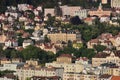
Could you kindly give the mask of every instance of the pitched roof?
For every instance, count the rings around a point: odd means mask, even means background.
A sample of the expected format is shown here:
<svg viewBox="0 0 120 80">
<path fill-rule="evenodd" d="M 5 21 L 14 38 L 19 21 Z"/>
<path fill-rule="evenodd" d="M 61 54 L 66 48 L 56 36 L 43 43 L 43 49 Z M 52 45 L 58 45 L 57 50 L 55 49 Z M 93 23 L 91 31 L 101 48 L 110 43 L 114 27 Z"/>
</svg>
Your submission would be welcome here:
<svg viewBox="0 0 120 80">
<path fill-rule="evenodd" d="M 69 54 L 62 54 L 58 57 L 66 57 L 71 58 L 73 57 Z"/>
<path fill-rule="evenodd" d="M 120 80 L 120 76 L 112 76 L 112 79 L 110 80 Z"/>
<path fill-rule="evenodd" d="M 101 78 L 105 78 L 106 79 L 112 77 L 110 76 L 112 75 L 104 74 L 99 77 Z"/>
<path fill-rule="evenodd" d="M 96 58 L 105 58 L 111 55 L 109 54 L 104 52 L 100 52 L 98 53 L 93 57 Z M 120 59 L 120 50 L 116 51 L 113 51 L 115 56 L 119 57 Z"/>
<path fill-rule="evenodd" d="M 107 58 L 105 57 L 109 56 L 111 55 L 103 52 L 100 52 L 98 53 L 93 57 L 98 58 Z"/>
</svg>

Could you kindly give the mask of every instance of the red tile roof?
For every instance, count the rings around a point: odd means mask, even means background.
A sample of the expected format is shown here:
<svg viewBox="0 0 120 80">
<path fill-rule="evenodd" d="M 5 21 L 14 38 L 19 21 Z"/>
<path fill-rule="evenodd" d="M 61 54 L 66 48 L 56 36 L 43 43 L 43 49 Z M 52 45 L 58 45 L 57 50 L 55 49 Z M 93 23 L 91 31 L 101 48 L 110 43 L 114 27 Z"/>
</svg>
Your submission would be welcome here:
<svg viewBox="0 0 120 80">
<path fill-rule="evenodd" d="M 120 76 L 112 76 L 112 79 L 110 80 L 120 80 Z"/>
<path fill-rule="evenodd" d="M 69 54 L 62 54 L 58 57 L 67 57 L 71 58 L 73 56 Z"/>
</svg>

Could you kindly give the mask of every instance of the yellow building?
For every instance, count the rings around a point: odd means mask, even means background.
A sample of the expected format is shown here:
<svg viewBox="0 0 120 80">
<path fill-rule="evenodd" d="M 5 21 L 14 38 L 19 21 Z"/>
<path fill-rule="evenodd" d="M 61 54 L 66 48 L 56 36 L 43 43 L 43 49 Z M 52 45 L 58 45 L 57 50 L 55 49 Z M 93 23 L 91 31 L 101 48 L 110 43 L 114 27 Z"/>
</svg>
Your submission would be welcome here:
<svg viewBox="0 0 120 80">
<path fill-rule="evenodd" d="M 120 60 L 120 57 L 119 52 L 112 53 L 114 52 L 109 53 L 105 53 L 101 52 L 103 53 L 97 53 L 95 57 L 93 58 L 92 59 L 92 63 L 93 67 L 100 66 L 102 64 L 110 62 L 115 63 L 119 66 L 120 66 L 120 62 L 119 64 Z"/>
<path fill-rule="evenodd" d="M 55 43 L 59 41 L 69 42 L 67 41 L 71 40 L 69 41 L 74 41 L 80 39 L 81 35 L 78 33 L 79 34 L 72 32 L 67 32 L 69 33 L 65 32 L 61 32 L 61 31 L 57 33 L 52 32 L 47 34 L 49 35 L 47 35 L 48 37 L 51 41 L 51 42 Z"/>
<path fill-rule="evenodd" d="M 111 7 L 114 8 L 112 7 L 116 8 L 120 8 L 120 0 L 111 0 Z"/>
<path fill-rule="evenodd" d="M 116 66 L 110 66 L 108 67 L 103 67 L 102 72 L 101 70 L 102 74 L 114 75 L 115 76 L 120 76 L 120 67 Z"/>
<path fill-rule="evenodd" d="M 10 59 L 4 58 L 0 60 L 0 64 L 3 65 L 4 64 L 11 63 Z"/>
<path fill-rule="evenodd" d="M 63 54 L 58 57 L 57 58 L 57 62 L 60 63 L 72 63 L 72 56 L 69 54 Z"/>
<path fill-rule="evenodd" d="M 38 65 L 38 61 L 36 60 L 28 60 L 25 62 L 29 65 L 32 65 L 37 66 Z"/>
</svg>

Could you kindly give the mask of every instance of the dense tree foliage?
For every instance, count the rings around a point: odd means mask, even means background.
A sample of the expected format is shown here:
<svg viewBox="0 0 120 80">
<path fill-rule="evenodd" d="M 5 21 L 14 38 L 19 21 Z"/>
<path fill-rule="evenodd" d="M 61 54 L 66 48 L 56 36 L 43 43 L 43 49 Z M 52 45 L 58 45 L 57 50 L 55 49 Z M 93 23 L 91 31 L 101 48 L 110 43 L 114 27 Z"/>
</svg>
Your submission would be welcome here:
<svg viewBox="0 0 120 80">
<path fill-rule="evenodd" d="M 106 46 L 100 45 L 94 45 L 94 49 L 95 48 L 97 52 L 101 52 L 106 49 Z"/>
<path fill-rule="evenodd" d="M 6 75 L 7 74 L 11 74 L 15 71 L 10 71 L 6 70 L 4 71 L 0 71 L 0 77 Z"/>
<path fill-rule="evenodd" d="M 64 49 L 60 50 L 57 54 L 58 57 L 59 55 L 64 53 L 65 54 L 72 54 L 78 58 L 79 57 L 86 57 L 90 59 L 94 56 L 95 56 L 96 52 L 95 54 L 94 49 L 88 49 L 84 47 L 80 48 L 81 49 L 76 49 L 72 47 L 65 47 Z"/>
<path fill-rule="evenodd" d="M 26 46 L 28 47 L 26 48 L 22 51 L 21 52 L 22 55 L 24 60 L 35 59 L 39 59 L 40 62 L 43 63 L 51 61 L 55 60 L 54 59 L 54 54 L 52 54 L 43 50 L 41 50 L 41 49 L 31 45 L 30 46 Z"/>
<path fill-rule="evenodd" d="M 78 16 L 74 16 L 76 17 L 72 17 L 70 20 L 70 22 L 74 25 L 78 25 L 83 23 Z"/>
<path fill-rule="evenodd" d="M 8 48 L 4 50 L 3 51 L 4 54 L 3 55 L 10 59 L 15 58 L 22 58 L 24 60 L 34 59 L 38 59 L 40 62 L 41 63 L 50 62 L 54 60 L 55 59 L 55 55 L 53 53 L 44 51 L 45 50 L 41 50 L 41 49 L 31 45 L 30 46 L 26 46 L 28 47 L 22 50 L 23 51 L 18 51 L 14 49 L 10 48 Z"/>
</svg>

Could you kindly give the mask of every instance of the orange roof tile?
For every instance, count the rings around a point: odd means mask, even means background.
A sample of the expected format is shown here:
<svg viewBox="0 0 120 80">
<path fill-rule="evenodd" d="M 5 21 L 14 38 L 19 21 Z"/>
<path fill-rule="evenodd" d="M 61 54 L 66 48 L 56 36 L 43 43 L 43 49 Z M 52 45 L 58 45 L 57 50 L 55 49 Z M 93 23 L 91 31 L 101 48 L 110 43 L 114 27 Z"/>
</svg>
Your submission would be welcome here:
<svg viewBox="0 0 120 80">
<path fill-rule="evenodd" d="M 120 80 L 120 76 L 112 76 L 112 79 L 110 80 Z"/>
</svg>

